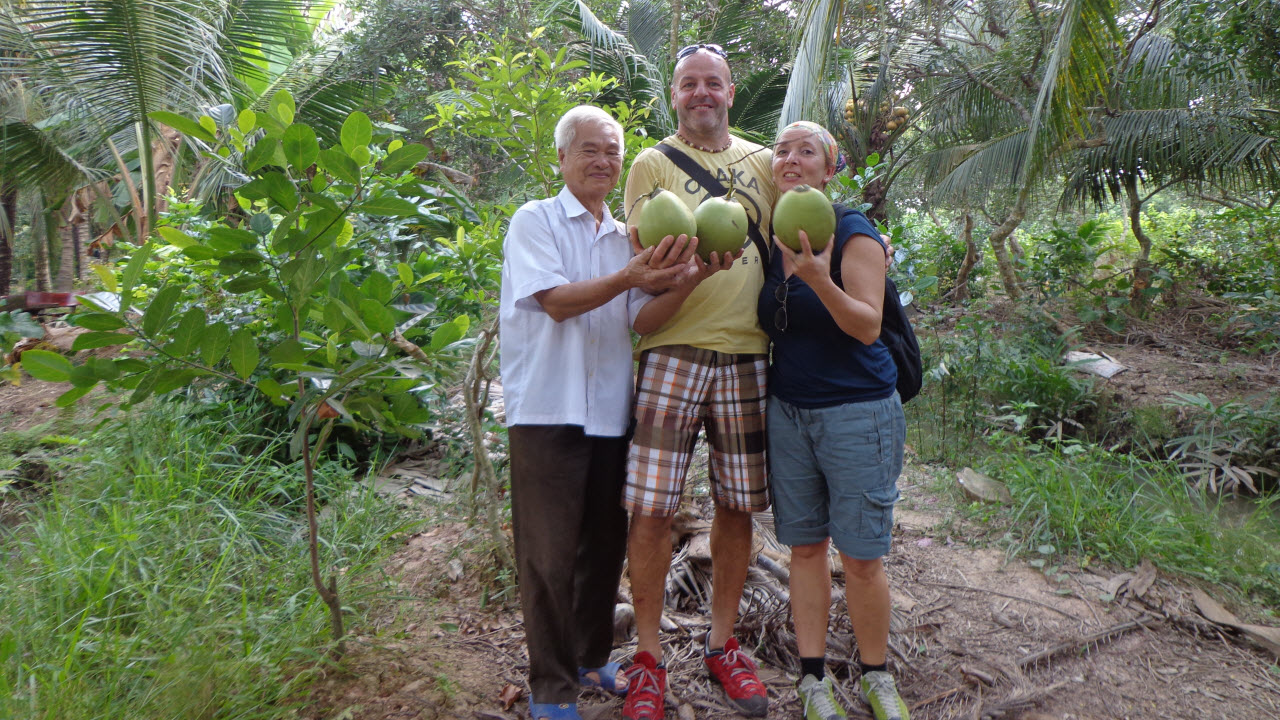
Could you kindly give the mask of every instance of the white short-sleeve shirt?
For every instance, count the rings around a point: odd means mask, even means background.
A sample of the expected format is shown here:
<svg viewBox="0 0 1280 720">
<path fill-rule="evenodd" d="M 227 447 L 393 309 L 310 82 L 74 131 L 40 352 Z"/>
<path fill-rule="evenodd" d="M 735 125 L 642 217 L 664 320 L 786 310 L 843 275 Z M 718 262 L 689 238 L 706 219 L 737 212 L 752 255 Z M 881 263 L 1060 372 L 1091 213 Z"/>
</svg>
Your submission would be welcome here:
<svg viewBox="0 0 1280 720">
<path fill-rule="evenodd" d="M 636 313 L 652 296 L 634 288 L 595 309 L 557 323 L 534 297 L 535 293 L 565 284 L 607 275 L 623 268 L 633 255 L 624 224 L 612 219 L 608 207 L 598 229 L 593 217 L 566 187 L 555 197 L 526 203 L 513 216 L 505 239 L 500 306 L 501 369 L 507 425 L 579 425 L 591 436 L 619 437 L 625 434 L 630 419 L 633 385 L 631 325 Z"/>
</svg>

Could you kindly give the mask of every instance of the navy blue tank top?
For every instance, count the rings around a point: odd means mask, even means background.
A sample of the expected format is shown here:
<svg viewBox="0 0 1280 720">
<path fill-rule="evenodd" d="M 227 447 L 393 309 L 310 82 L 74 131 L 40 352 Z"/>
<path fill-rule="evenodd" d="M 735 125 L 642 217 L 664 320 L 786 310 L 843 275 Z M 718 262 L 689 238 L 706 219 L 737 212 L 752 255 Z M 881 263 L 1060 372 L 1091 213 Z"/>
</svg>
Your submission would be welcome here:
<svg viewBox="0 0 1280 720">
<path fill-rule="evenodd" d="M 768 380 L 768 392 L 800 408 L 823 408 L 853 402 L 873 401 L 890 397 L 896 389 L 897 369 L 887 349 L 879 339 L 869 346 L 844 332 L 810 286 L 797 276 L 785 278 L 782 254 L 774 251 L 767 271 L 757 310 L 760 324 L 772 341 L 772 354 Z M 853 235 L 862 234 L 870 236 L 883 246 L 880 234 L 865 214 L 836 205 L 838 221 L 832 258 L 833 275 L 837 275 L 844 247 Z M 778 312 L 783 303 L 780 298 L 785 299 L 786 312 L 785 330 L 778 327 Z M 786 284 L 785 298 L 779 287 Z"/>
</svg>

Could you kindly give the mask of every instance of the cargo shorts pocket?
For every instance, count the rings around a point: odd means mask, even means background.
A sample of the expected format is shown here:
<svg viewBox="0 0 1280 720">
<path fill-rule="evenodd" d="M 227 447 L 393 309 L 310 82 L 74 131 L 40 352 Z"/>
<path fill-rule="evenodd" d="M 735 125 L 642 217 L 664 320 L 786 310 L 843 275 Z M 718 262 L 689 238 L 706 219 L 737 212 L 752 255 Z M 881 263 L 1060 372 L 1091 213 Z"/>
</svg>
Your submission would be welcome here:
<svg viewBox="0 0 1280 720">
<path fill-rule="evenodd" d="M 859 537 L 863 539 L 875 539 L 889 536 L 892 529 L 894 506 L 900 496 L 896 484 L 886 487 L 868 491 L 864 493 L 859 524 Z"/>
</svg>

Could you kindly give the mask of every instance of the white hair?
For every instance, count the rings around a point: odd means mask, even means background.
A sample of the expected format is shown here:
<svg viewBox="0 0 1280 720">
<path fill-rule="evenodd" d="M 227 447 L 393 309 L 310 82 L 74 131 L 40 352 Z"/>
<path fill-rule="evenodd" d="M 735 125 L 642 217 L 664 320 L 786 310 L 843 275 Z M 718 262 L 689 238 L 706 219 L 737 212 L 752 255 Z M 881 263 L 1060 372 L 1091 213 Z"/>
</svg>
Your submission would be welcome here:
<svg viewBox="0 0 1280 720">
<path fill-rule="evenodd" d="M 558 121 L 554 131 L 555 147 L 559 150 L 567 150 L 575 139 L 578 126 L 587 122 L 601 123 L 614 130 L 620 144 L 625 144 L 623 127 L 616 119 L 603 109 L 590 105 L 580 105 L 569 110 Z"/>
</svg>

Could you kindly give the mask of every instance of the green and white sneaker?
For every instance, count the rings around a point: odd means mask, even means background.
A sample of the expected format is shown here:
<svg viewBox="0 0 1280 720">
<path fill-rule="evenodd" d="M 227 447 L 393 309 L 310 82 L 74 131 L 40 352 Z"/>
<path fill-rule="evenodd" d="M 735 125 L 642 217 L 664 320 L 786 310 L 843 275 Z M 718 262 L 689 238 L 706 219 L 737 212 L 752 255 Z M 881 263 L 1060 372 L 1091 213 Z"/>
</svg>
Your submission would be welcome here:
<svg viewBox="0 0 1280 720">
<path fill-rule="evenodd" d="M 798 687 L 798 695 L 801 700 L 805 720 L 843 720 L 848 717 L 835 698 L 831 678 L 825 678 L 819 682 L 813 675 L 805 675 Z"/>
<path fill-rule="evenodd" d="M 899 695 L 893 678 L 889 673 L 881 671 L 873 671 L 862 676 L 859 688 L 861 697 L 871 708 L 876 720 L 909 720 L 909 713 L 906 705 Z"/>
</svg>

